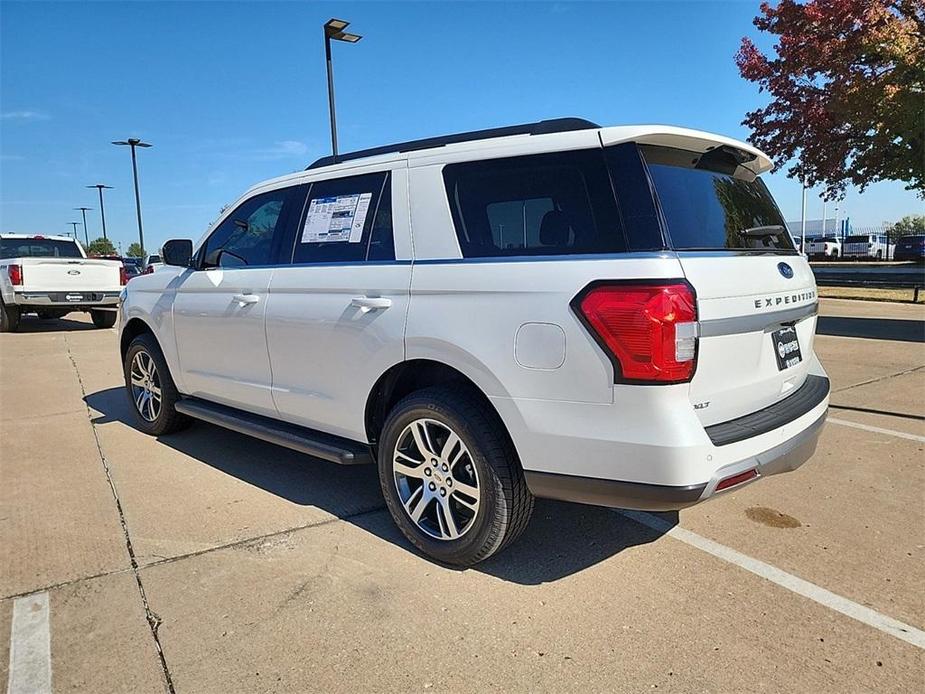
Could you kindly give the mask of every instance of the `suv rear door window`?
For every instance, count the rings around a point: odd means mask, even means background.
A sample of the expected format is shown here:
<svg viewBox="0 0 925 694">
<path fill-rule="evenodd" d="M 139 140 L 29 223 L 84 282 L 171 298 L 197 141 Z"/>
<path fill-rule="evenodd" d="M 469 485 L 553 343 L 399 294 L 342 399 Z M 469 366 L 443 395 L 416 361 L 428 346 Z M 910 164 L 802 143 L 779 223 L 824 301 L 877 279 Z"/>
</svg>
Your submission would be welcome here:
<svg viewBox="0 0 925 694">
<path fill-rule="evenodd" d="M 311 186 L 300 226 L 296 232 L 295 245 L 292 258 L 292 263 L 364 262 L 368 260 L 394 260 L 391 211 L 391 179 L 388 171 L 362 175 L 314 182 Z"/>
<path fill-rule="evenodd" d="M 720 149 L 704 154 L 666 147 L 640 146 L 651 176 L 666 225 L 672 248 L 676 250 L 730 250 L 763 252 L 795 251 L 779 209 L 763 182 L 744 167 L 737 165 L 733 155 Z"/>
<path fill-rule="evenodd" d="M 464 257 L 500 257 L 507 256 L 618 253 L 627 249 L 603 153 L 600 149 L 489 160 L 448 165 L 443 173 L 460 247 Z"/>
</svg>

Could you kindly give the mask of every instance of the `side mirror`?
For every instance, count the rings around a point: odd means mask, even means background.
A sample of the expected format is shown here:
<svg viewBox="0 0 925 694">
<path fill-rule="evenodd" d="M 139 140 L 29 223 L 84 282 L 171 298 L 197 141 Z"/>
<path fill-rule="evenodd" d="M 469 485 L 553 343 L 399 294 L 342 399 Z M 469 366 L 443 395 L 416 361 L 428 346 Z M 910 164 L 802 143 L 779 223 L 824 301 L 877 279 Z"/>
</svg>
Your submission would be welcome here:
<svg viewBox="0 0 925 694">
<path fill-rule="evenodd" d="M 193 244 L 191 240 L 187 239 L 174 239 L 168 241 L 163 245 L 161 255 L 163 262 L 167 265 L 184 267 L 188 267 L 192 258 Z"/>
</svg>

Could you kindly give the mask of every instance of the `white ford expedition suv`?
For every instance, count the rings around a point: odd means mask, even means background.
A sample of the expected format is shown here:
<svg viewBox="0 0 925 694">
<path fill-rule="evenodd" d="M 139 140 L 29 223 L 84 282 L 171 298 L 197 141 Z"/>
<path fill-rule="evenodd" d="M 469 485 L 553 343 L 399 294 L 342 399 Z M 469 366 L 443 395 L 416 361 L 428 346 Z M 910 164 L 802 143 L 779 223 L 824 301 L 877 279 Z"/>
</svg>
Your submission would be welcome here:
<svg viewBox="0 0 925 694">
<path fill-rule="evenodd" d="M 827 412 L 829 382 L 813 351 L 817 298 L 813 275 L 785 228 L 781 213 L 758 175 L 772 168 L 768 157 L 746 144 L 708 133 L 666 126 L 601 127 L 580 119 L 562 119 L 406 143 L 321 159 L 306 170 L 257 185 L 226 210 L 196 245 L 181 239 L 164 244 L 162 260 L 182 270 L 134 278 L 125 291 L 121 317 L 121 348 L 126 386 L 140 429 L 158 436 L 197 418 L 341 464 L 376 463 L 387 507 L 405 536 L 421 551 L 445 563 L 469 566 L 511 543 L 526 526 L 535 496 L 650 511 L 683 508 L 762 477 L 796 468 L 812 455 Z"/>
<path fill-rule="evenodd" d="M 0 332 L 15 332 L 18 328 L 21 316 L 25 313 L 35 313 L 42 319 L 59 318 L 74 311 L 89 312 L 94 324 L 101 328 L 112 328 L 116 323 L 120 292 L 127 279 L 123 265 L 120 261 L 88 258 L 80 245 L 71 237 L 0 233 Z"/>
</svg>

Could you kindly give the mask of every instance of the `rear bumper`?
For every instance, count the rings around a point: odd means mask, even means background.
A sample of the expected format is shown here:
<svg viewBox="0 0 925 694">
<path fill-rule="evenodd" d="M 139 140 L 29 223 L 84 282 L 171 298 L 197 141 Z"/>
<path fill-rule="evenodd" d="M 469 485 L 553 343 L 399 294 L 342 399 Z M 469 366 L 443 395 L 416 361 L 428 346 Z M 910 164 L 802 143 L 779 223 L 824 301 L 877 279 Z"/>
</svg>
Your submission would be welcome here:
<svg viewBox="0 0 925 694">
<path fill-rule="evenodd" d="M 827 415 L 823 414 L 810 426 L 789 440 L 771 449 L 719 469 L 709 481 L 701 484 L 678 486 L 660 485 L 583 477 L 551 473 L 526 471 L 525 475 L 528 486 L 535 496 L 572 502 L 619 508 L 654 511 L 678 510 L 701 502 L 717 494 L 741 487 L 760 478 L 797 469 L 813 455 Z M 722 480 L 750 470 L 757 470 L 757 475 L 744 482 L 717 492 L 716 488 Z"/>
<path fill-rule="evenodd" d="M 78 311 L 91 309 L 118 309 L 120 291 L 76 291 L 44 292 L 15 292 L 12 303 L 27 311 L 46 308 L 55 309 L 67 309 L 71 311 Z"/>
<path fill-rule="evenodd" d="M 658 511 L 684 508 L 759 478 L 796 469 L 813 455 L 828 410 L 829 380 L 813 355 L 805 383 L 789 397 L 743 418 L 704 428 L 692 407 L 685 387 L 644 388 L 622 387 L 613 405 L 492 399 L 509 429 L 524 468 L 527 484 L 536 496 L 613 507 Z M 735 486 L 726 481 L 718 493 L 720 482 L 740 474 L 742 478 Z"/>
</svg>

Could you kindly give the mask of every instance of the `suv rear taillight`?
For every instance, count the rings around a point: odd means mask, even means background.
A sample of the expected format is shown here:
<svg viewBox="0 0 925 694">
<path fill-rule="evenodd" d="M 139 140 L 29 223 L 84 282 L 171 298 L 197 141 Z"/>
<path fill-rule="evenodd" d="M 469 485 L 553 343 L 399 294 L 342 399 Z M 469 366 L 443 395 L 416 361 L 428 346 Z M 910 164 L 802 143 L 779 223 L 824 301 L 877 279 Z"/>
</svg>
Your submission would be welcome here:
<svg viewBox="0 0 925 694">
<path fill-rule="evenodd" d="M 121 265 L 119 268 L 119 275 L 120 285 L 124 287 L 127 283 L 127 272 L 125 266 Z"/>
<path fill-rule="evenodd" d="M 11 284 L 15 286 L 23 284 L 23 270 L 21 265 L 13 264 L 8 267 L 8 274 Z"/>
<path fill-rule="evenodd" d="M 576 297 L 572 306 L 614 364 L 616 382 L 663 383 L 678 383 L 691 381 L 696 365 L 697 329 L 696 297 L 693 289 L 685 280 L 669 280 L 662 282 L 595 283 Z"/>
</svg>

